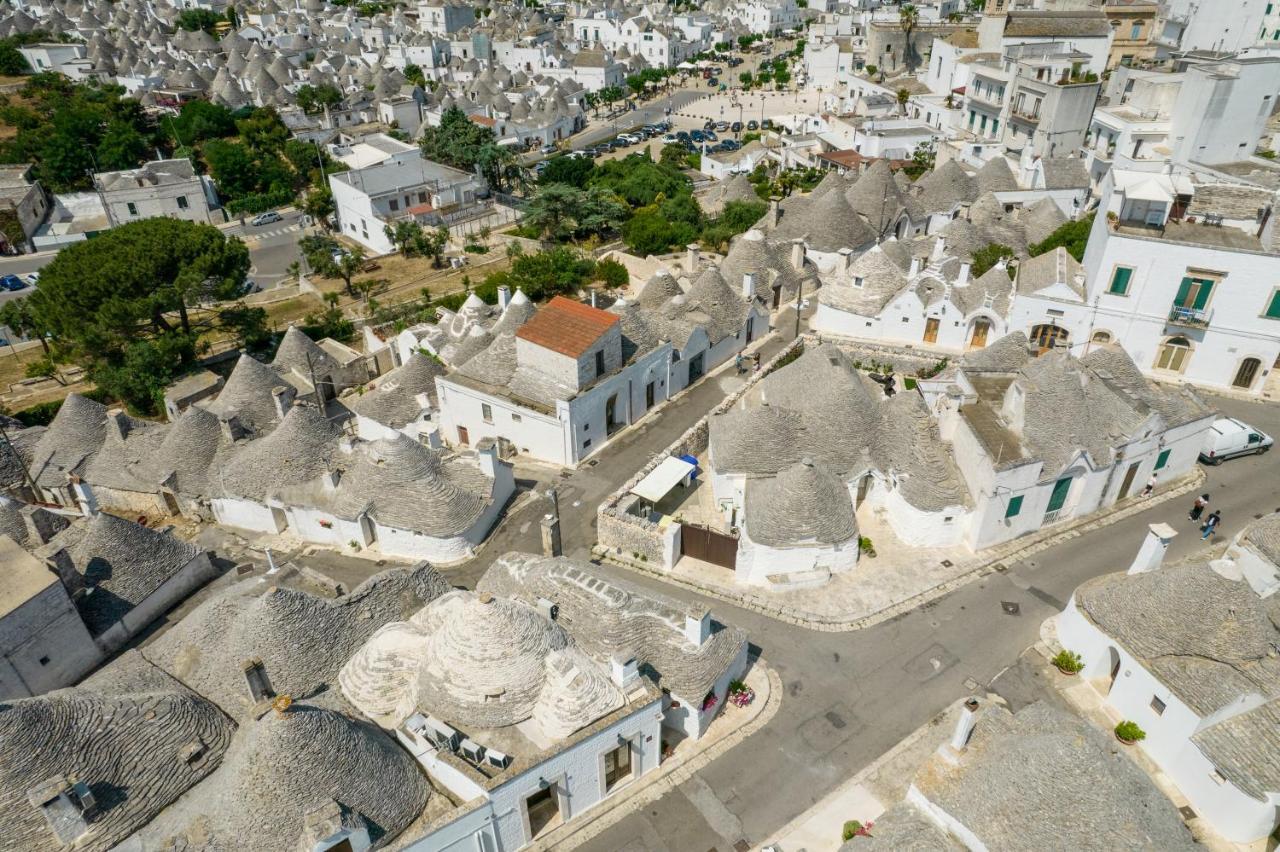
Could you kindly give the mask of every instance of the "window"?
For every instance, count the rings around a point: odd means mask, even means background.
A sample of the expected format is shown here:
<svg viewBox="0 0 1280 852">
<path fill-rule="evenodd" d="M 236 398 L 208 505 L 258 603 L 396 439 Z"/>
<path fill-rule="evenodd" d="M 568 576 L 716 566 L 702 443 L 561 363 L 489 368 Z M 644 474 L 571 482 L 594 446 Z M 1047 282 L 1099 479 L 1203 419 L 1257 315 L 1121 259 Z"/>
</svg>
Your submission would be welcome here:
<svg viewBox="0 0 1280 852">
<path fill-rule="evenodd" d="M 1166 703 L 1159 698 L 1153 695 L 1150 704 L 1152 710 L 1157 716 L 1161 716 L 1166 708 Z"/>
<path fill-rule="evenodd" d="M 490 404 L 482 403 L 481 408 L 482 418 L 485 423 L 493 423 L 492 409 Z"/>
<path fill-rule="evenodd" d="M 1154 468 L 1155 472 L 1164 468 L 1167 464 L 1171 451 L 1170 449 L 1164 449 L 1158 456 Z"/>
<path fill-rule="evenodd" d="M 591 446 L 592 440 L 590 439 L 585 439 L 582 444 L 583 450 Z"/>
<path fill-rule="evenodd" d="M 512 422 L 522 422 L 522 418 L 521 415 L 512 412 L 511 417 Z"/>
<path fill-rule="evenodd" d="M 1226 783 L 1225 775 L 1219 770 L 1215 768 L 1210 774 L 1211 779 L 1217 784 L 1221 785 Z"/>
<path fill-rule="evenodd" d="M 130 216 L 138 216 L 138 211 L 135 203 L 131 202 L 128 202 L 127 205 L 128 212 Z"/>
<path fill-rule="evenodd" d="M 1131 278 L 1134 270 L 1130 267 L 1116 266 L 1114 269 L 1108 290 L 1109 294 L 1124 296 L 1128 294 Z"/>
<path fill-rule="evenodd" d="M 390 199 L 388 203 L 390 211 L 399 211 L 399 203 L 397 199 Z"/>
<path fill-rule="evenodd" d="M 1175 306 L 1199 311 L 1206 308 L 1216 282 L 1214 278 L 1193 275 L 1189 275 L 1183 278 L 1175 299 Z"/>
<path fill-rule="evenodd" d="M 605 370 L 605 359 L 603 350 L 598 350 L 595 354 L 595 364 L 596 376 L 604 375 Z"/>
<path fill-rule="evenodd" d="M 1139 40 L 1142 36 L 1142 22 L 1136 22 L 1131 26 L 1130 40 Z"/>
<path fill-rule="evenodd" d="M 1110 343 L 1112 339 L 1112 334 L 1108 331 L 1100 330 L 1094 332 L 1091 339 L 1093 343 L 1102 344 Z"/>
<path fill-rule="evenodd" d="M 1273 319 L 1280 319 L 1280 288 L 1277 288 L 1271 295 L 1264 316 Z"/>
<path fill-rule="evenodd" d="M 1009 500 L 1005 515 L 1006 519 L 1017 517 L 1020 513 L 1024 498 L 1022 495 L 1012 497 Z"/>
<path fill-rule="evenodd" d="M 189 208 L 189 205 L 186 196 L 178 196 L 176 199 L 177 207 L 181 210 L 185 210 Z"/>
<path fill-rule="evenodd" d="M 632 778 L 632 751 L 630 742 L 625 742 L 619 746 L 603 755 L 605 787 L 606 793 L 611 792 L 618 786 Z"/>
<path fill-rule="evenodd" d="M 1189 359 L 1191 348 L 1189 340 L 1184 337 L 1173 337 L 1159 347 L 1155 364 L 1156 369 L 1169 370 L 1175 372 L 1181 372 Z"/>
</svg>

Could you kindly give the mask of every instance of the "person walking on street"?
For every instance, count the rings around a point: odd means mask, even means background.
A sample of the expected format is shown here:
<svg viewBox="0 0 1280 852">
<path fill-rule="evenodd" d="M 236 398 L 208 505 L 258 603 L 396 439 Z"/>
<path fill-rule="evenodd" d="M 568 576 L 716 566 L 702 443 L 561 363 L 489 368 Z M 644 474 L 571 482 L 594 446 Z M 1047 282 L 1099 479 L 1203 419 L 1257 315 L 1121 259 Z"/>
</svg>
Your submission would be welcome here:
<svg viewBox="0 0 1280 852">
<path fill-rule="evenodd" d="M 1220 512 L 1216 510 L 1207 517 L 1203 530 L 1202 541 L 1215 534 L 1217 528 L 1221 521 Z"/>
<path fill-rule="evenodd" d="M 1195 500 L 1192 508 L 1189 513 L 1189 519 L 1198 522 L 1211 497 L 1206 493 L 1201 495 Z"/>
<path fill-rule="evenodd" d="M 1158 475 L 1157 473 L 1153 473 L 1147 482 L 1145 487 L 1141 494 L 1144 498 L 1151 495 L 1157 483 Z"/>
<path fill-rule="evenodd" d="M 745 365 L 743 357 L 741 353 L 738 353 L 735 359 L 735 364 L 736 374 L 741 375 L 745 370 Z"/>
</svg>

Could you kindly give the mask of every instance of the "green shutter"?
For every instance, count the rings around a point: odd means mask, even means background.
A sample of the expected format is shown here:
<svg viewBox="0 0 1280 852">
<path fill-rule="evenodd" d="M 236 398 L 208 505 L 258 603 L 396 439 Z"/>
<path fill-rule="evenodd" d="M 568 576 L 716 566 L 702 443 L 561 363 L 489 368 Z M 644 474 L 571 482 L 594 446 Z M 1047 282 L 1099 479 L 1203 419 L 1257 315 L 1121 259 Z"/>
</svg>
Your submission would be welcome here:
<svg viewBox="0 0 1280 852">
<path fill-rule="evenodd" d="M 1005 516 L 1006 519 L 1017 516 L 1020 512 L 1024 497 L 1020 495 L 1010 498 L 1007 508 Z"/>
<path fill-rule="evenodd" d="M 1266 311 L 1266 317 L 1271 318 L 1280 319 L 1280 290 L 1272 294 L 1271 300 Z"/>
<path fill-rule="evenodd" d="M 1159 454 L 1155 464 L 1154 469 L 1156 471 L 1163 469 L 1166 465 L 1171 452 L 1169 449 L 1165 449 Z"/>
<path fill-rule="evenodd" d="M 1186 302 L 1188 298 L 1192 284 L 1192 279 L 1189 277 L 1184 277 L 1179 288 L 1174 304 L 1180 307 L 1187 307 Z"/>
<path fill-rule="evenodd" d="M 1066 477 L 1057 481 L 1054 486 L 1048 505 L 1046 509 L 1046 513 L 1056 511 L 1062 508 L 1065 502 L 1072 481 L 1070 477 Z"/>
<path fill-rule="evenodd" d="M 1121 267 L 1116 267 L 1109 291 L 1111 294 L 1123 295 L 1127 294 L 1133 270 L 1129 268 Z"/>
<path fill-rule="evenodd" d="M 1198 279 L 1199 287 L 1194 304 L 1191 306 L 1196 310 L 1203 310 L 1206 306 L 1214 285 L 1214 281 L 1210 279 Z"/>
</svg>

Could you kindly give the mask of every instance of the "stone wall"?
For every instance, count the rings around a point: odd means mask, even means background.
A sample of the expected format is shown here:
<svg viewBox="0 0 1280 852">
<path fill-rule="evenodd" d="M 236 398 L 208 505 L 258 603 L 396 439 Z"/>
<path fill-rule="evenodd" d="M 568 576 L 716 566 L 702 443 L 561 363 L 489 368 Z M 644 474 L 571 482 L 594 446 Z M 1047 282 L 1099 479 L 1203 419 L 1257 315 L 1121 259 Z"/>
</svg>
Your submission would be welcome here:
<svg viewBox="0 0 1280 852">
<path fill-rule="evenodd" d="M 793 341 L 762 366 L 743 387 L 732 393 L 661 452 L 655 455 L 617 490 L 608 496 L 597 509 L 597 546 L 610 552 L 615 558 L 625 561 L 639 560 L 653 566 L 670 569 L 679 558 L 678 540 L 674 548 L 671 533 L 660 528 L 658 524 L 628 512 L 638 500 L 629 492 L 667 457 L 687 455 L 704 456 L 709 442 L 709 418 L 730 409 L 782 360 L 814 338 L 801 337 Z"/>
<path fill-rule="evenodd" d="M 933 369 L 944 358 L 948 359 L 948 363 L 955 363 L 959 357 L 953 354 L 937 353 L 908 347 L 868 342 L 857 342 L 837 337 L 832 337 L 821 341 L 834 344 L 856 362 L 860 362 L 863 369 L 871 372 L 873 364 L 891 364 L 899 378 L 898 389 L 902 389 L 902 378 Z"/>
</svg>

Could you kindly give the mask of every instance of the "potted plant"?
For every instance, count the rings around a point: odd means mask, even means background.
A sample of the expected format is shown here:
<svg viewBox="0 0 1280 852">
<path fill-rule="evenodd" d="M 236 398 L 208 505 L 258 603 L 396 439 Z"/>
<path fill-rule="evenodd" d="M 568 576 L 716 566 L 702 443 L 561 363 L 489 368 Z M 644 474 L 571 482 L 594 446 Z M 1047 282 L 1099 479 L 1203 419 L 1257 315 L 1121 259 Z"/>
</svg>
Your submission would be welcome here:
<svg viewBox="0 0 1280 852">
<path fill-rule="evenodd" d="M 745 707 L 750 705 L 754 701 L 755 695 L 754 691 L 741 680 L 735 680 L 730 683 L 728 690 L 728 698 L 729 702 L 738 707 Z"/>
<path fill-rule="evenodd" d="M 858 820 L 850 820 L 845 822 L 842 828 L 842 840 L 846 842 L 856 837 L 871 837 L 870 831 L 874 824 L 872 821 L 865 824 Z"/>
<path fill-rule="evenodd" d="M 1116 725 L 1114 731 L 1116 738 L 1121 742 L 1127 745 L 1132 745 L 1144 739 L 1145 739 L 1145 732 L 1134 722 L 1125 719 Z"/>
<path fill-rule="evenodd" d="M 863 536 L 859 538 L 859 550 L 864 554 L 871 558 L 875 558 L 877 554 L 873 544 L 870 538 Z"/>
<path fill-rule="evenodd" d="M 1080 656 L 1075 652 L 1063 649 L 1052 660 L 1052 664 L 1063 674 L 1069 676 L 1074 676 L 1080 672 L 1084 666 Z"/>
</svg>

